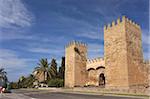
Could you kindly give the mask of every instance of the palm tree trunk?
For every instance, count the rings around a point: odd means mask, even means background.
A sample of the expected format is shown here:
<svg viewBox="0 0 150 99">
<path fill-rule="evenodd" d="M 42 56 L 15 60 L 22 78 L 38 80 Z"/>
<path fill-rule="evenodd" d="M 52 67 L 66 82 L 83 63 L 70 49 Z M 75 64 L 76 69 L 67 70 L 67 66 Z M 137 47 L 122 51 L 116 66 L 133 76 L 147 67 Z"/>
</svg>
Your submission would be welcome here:
<svg viewBox="0 0 150 99">
<path fill-rule="evenodd" d="M 44 76 L 45 78 L 45 82 L 47 79 L 47 73 L 46 71 L 44 75 L 46 76 Z"/>
</svg>

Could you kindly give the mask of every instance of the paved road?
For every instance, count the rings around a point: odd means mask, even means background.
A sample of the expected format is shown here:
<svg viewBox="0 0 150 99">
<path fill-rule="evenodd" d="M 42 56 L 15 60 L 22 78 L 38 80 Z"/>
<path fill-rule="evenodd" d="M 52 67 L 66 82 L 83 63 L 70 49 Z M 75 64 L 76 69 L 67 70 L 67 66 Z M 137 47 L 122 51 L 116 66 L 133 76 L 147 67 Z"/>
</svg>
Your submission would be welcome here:
<svg viewBox="0 0 150 99">
<path fill-rule="evenodd" d="M 5 95 L 5 97 L 3 96 L 4 97 L 0 97 L 0 99 L 141 99 L 139 98 L 132 98 L 126 97 L 110 96 L 94 95 L 86 94 L 69 93 L 58 92 L 42 91 L 33 90 L 35 91 L 31 90 L 33 91 L 18 90 L 16 91 L 13 92 L 13 93 Z"/>
<path fill-rule="evenodd" d="M 48 93 L 44 94 L 39 94 L 33 95 L 35 94 L 31 95 L 33 94 L 29 95 L 27 95 L 38 99 L 140 99 L 138 98 L 133 98 L 125 97 L 121 97 L 107 96 L 95 95 L 91 95 L 79 94 L 65 93 L 57 92 L 54 92 L 47 94 Z"/>
</svg>

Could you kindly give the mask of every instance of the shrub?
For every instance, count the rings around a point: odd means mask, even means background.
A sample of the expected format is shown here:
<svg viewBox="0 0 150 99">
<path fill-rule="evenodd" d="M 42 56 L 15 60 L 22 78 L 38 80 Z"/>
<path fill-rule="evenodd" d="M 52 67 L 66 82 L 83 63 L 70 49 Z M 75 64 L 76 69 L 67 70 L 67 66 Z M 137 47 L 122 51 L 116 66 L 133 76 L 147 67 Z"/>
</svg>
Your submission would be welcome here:
<svg viewBox="0 0 150 99">
<path fill-rule="evenodd" d="M 11 82 L 9 85 L 10 88 L 13 89 L 18 89 L 18 84 L 15 82 Z"/>
<path fill-rule="evenodd" d="M 48 86 L 51 87 L 63 87 L 64 85 L 64 80 L 63 79 L 55 78 L 57 79 L 52 79 L 48 81 Z"/>
</svg>

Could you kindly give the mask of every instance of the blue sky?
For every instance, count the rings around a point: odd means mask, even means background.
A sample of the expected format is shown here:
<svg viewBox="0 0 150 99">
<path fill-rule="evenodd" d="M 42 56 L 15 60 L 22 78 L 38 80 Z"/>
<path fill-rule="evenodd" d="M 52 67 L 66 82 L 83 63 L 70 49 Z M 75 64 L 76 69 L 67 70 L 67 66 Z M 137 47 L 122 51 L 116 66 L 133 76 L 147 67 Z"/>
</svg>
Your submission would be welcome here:
<svg viewBox="0 0 150 99">
<path fill-rule="evenodd" d="M 123 15 L 125 15 L 130 19 L 134 20 L 136 23 L 140 24 L 142 29 L 142 33 L 144 57 L 146 59 L 150 59 L 150 51 L 149 53 L 150 42 L 148 41 L 150 37 L 149 34 L 149 0 L 0 0 L 0 65 L 5 68 L 8 73 L 9 81 L 16 81 L 21 74 L 26 76 L 31 73 L 37 64 L 40 58 L 48 58 L 49 62 L 53 58 L 57 59 L 58 64 L 60 64 L 61 58 L 64 54 L 64 47 L 69 41 L 76 40 L 88 43 L 88 57 L 90 58 L 99 57 L 103 57 L 103 26 L 109 23 L 113 20 L 115 20 Z"/>
</svg>

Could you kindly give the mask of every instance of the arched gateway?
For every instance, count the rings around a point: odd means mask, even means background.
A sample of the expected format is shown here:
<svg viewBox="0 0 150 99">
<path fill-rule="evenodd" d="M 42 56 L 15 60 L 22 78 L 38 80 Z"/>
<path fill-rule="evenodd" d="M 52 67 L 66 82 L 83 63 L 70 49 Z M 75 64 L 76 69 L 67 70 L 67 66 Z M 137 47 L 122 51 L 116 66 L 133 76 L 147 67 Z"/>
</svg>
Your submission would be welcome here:
<svg viewBox="0 0 150 99">
<path fill-rule="evenodd" d="M 101 86 L 99 85 L 104 86 L 105 84 L 105 77 L 101 75 L 100 77 L 100 74 L 105 74 L 105 67 L 103 58 L 98 57 L 98 58 L 88 60 L 87 63 L 87 67 L 86 68 L 88 75 L 87 79 L 88 78 L 87 84 L 86 82 L 86 85 L 91 86 Z"/>
<path fill-rule="evenodd" d="M 105 77 L 104 73 L 101 73 L 99 76 L 99 86 L 105 86 Z"/>
<path fill-rule="evenodd" d="M 148 85 L 148 80 L 147 82 L 148 74 L 147 65 L 143 61 L 142 45 L 141 38 L 141 27 L 137 24 L 124 16 L 120 19 L 120 18 L 104 27 L 104 57 L 99 58 L 89 59 L 87 57 L 87 44 L 80 42 L 78 42 L 74 41 L 68 44 L 65 48 L 65 87 L 73 87 L 77 86 L 94 85 L 94 86 L 105 85 L 107 89 L 108 88 L 131 88 L 135 87 L 136 88 L 140 88 L 145 86 L 145 84 Z M 105 80 L 106 78 L 106 82 L 105 84 Z"/>
</svg>

